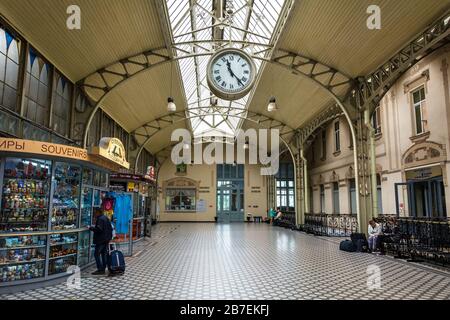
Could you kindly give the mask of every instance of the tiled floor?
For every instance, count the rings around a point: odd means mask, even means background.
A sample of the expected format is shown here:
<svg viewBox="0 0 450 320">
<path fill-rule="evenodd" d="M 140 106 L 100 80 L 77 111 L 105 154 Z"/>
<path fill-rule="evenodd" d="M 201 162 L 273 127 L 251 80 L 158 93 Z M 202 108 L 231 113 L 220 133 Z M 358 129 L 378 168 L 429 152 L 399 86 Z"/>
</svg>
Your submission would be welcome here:
<svg viewBox="0 0 450 320">
<path fill-rule="evenodd" d="M 347 253 L 339 251 L 337 242 L 263 224 L 239 224 L 227 225 L 205 224 L 161 224 L 155 228 L 152 238 L 135 247 L 136 256 L 128 259 L 126 276 L 114 278 L 92 278 L 88 273 L 83 277 L 81 290 L 69 290 L 65 284 L 0 297 L 0 299 L 184 299 L 188 300 L 207 299 L 352 299 L 450 299 L 450 274 L 412 265 L 389 258 L 359 253 Z M 367 269 L 372 264 L 381 269 L 381 289 L 369 289 L 367 285 L 368 276 Z"/>
</svg>

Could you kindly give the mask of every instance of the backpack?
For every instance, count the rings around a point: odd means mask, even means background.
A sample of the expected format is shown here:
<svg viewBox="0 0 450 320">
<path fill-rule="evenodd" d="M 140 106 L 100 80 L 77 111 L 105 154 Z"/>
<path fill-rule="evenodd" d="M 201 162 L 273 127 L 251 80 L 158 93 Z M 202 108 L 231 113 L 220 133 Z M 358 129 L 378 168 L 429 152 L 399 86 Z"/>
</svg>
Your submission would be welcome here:
<svg viewBox="0 0 450 320">
<path fill-rule="evenodd" d="M 367 252 L 368 248 L 368 242 L 367 242 L 365 234 L 361 233 L 352 233 L 351 236 L 351 240 L 353 243 L 355 247 L 357 252 Z"/>
<path fill-rule="evenodd" d="M 345 240 L 340 243 L 340 249 L 341 251 L 352 252 L 356 252 L 356 246 L 354 244 L 351 240 Z"/>
</svg>

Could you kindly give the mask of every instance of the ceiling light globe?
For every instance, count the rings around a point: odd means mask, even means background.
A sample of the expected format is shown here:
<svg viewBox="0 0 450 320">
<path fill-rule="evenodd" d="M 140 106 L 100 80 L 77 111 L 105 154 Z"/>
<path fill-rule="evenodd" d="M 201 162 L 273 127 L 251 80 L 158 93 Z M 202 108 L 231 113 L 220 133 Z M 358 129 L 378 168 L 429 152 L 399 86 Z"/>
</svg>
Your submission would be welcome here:
<svg viewBox="0 0 450 320">
<path fill-rule="evenodd" d="M 168 112 L 176 112 L 177 107 L 176 106 L 174 102 L 174 99 L 170 97 L 168 99 L 168 103 L 167 108 Z"/>
<path fill-rule="evenodd" d="M 267 111 L 269 112 L 273 112 L 277 110 L 276 98 L 272 97 L 269 102 L 269 103 L 267 107 Z"/>
</svg>

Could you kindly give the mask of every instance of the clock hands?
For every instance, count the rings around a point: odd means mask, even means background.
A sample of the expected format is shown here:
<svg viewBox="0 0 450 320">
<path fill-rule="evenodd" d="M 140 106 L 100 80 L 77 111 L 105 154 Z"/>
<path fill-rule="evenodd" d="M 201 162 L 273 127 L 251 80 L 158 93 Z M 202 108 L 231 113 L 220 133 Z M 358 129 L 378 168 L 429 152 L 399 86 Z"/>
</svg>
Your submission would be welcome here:
<svg viewBox="0 0 450 320">
<path fill-rule="evenodd" d="M 239 84 L 244 87 L 244 85 L 241 80 L 241 79 L 238 78 L 234 73 L 231 68 L 231 62 L 230 64 L 229 60 L 227 60 L 227 65 L 229 73 L 230 71 L 231 76 L 236 78 L 237 79 Z"/>
</svg>

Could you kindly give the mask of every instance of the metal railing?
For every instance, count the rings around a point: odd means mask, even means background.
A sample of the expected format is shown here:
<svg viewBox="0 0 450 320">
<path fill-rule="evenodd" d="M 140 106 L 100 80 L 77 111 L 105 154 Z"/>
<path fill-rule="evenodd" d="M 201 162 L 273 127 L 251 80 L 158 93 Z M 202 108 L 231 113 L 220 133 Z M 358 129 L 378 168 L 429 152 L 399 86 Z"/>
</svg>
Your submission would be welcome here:
<svg viewBox="0 0 450 320">
<path fill-rule="evenodd" d="M 281 227 L 294 229 L 296 227 L 296 223 L 295 212 L 285 212 L 284 214 L 283 212 L 281 219 L 277 220 L 274 220 L 274 226 L 278 226 Z"/>
<path fill-rule="evenodd" d="M 427 261 L 446 266 L 450 266 L 450 218 L 427 218 L 409 217 L 381 216 L 376 220 L 382 224 L 383 232 L 381 243 L 382 250 L 389 254 L 399 258 L 403 258 L 413 262 L 422 262 Z"/>
<path fill-rule="evenodd" d="M 342 237 L 348 237 L 353 233 L 358 232 L 358 223 L 356 215 L 342 214 L 326 214 L 322 213 L 320 214 L 305 214 L 305 223 L 301 229 L 306 232 L 311 234 L 323 236 Z"/>
</svg>

